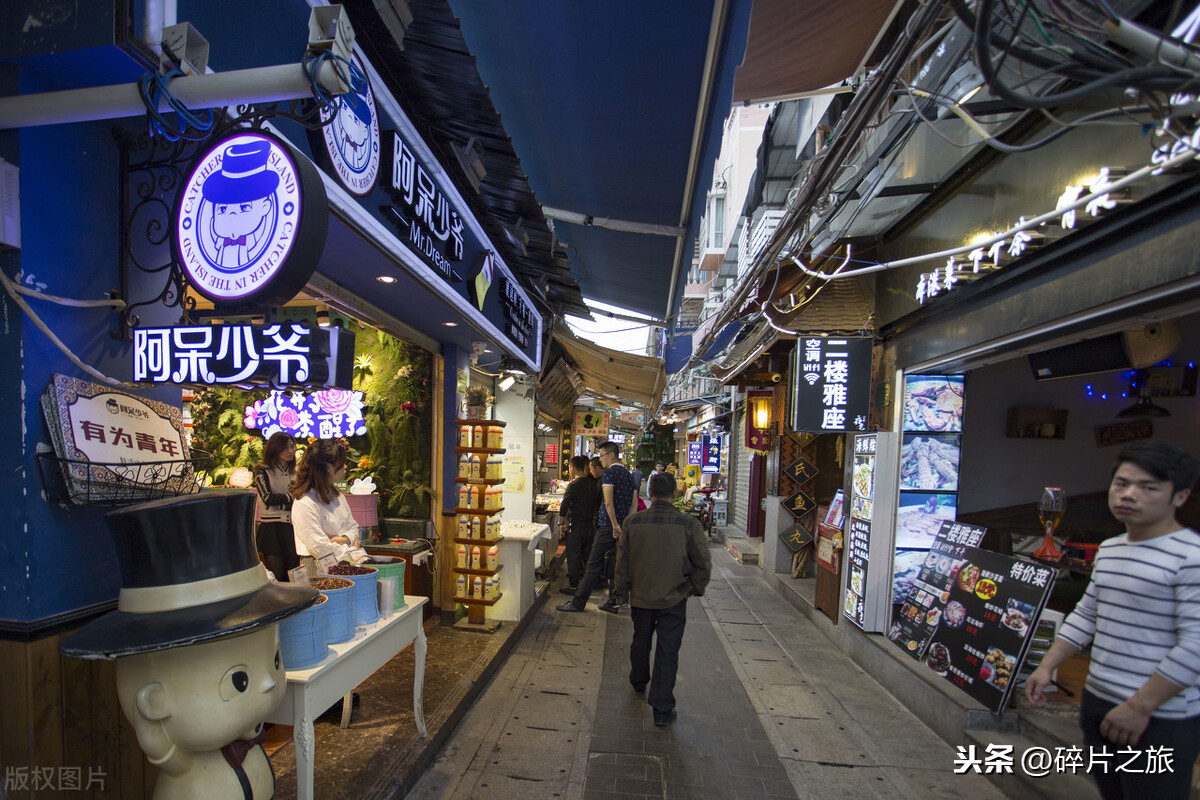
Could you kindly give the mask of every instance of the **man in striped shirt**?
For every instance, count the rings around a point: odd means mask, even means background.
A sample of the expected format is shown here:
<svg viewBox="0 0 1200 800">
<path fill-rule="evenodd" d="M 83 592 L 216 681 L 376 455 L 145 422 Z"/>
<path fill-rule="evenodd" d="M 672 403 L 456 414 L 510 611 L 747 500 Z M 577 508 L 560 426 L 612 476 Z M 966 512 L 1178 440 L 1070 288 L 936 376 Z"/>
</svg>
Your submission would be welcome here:
<svg viewBox="0 0 1200 800">
<path fill-rule="evenodd" d="M 1175 514 L 1188 498 L 1200 472 L 1198 460 L 1174 446 L 1156 442 L 1138 442 L 1124 449 L 1118 457 L 1108 494 L 1109 509 L 1126 527 L 1126 533 L 1106 540 L 1097 551 L 1091 583 L 1039 667 L 1026 679 L 1026 697 L 1037 707 L 1045 704 L 1043 692 L 1051 682 L 1052 671 L 1090 642 L 1091 664 L 1080 708 L 1080 723 L 1093 775 L 1105 800 L 1189 798 L 1193 764 L 1200 753 L 1200 533 L 1180 525 Z"/>
</svg>

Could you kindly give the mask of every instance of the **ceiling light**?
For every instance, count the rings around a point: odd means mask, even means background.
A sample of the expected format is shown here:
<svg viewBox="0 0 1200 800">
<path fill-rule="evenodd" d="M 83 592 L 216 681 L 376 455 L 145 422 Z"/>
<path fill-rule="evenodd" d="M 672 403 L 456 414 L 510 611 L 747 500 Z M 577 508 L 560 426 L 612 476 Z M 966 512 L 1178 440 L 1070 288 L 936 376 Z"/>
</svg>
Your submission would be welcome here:
<svg viewBox="0 0 1200 800">
<path fill-rule="evenodd" d="M 387 284 L 392 284 L 397 282 L 397 278 L 393 276 L 387 275 L 381 275 L 377 276 L 377 280 L 382 283 Z"/>
<path fill-rule="evenodd" d="M 1151 387 L 1145 384 L 1140 387 L 1138 400 L 1132 405 L 1123 409 L 1116 414 L 1120 418 L 1133 417 L 1167 417 L 1171 416 L 1170 412 L 1166 409 L 1153 403 L 1151 399 Z"/>
<path fill-rule="evenodd" d="M 441 323 L 446 327 L 455 327 L 459 324 L 457 322 L 449 321 Z"/>
<path fill-rule="evenodd" d="M 499 381 L 498 388 L 502 391 L 509 391 L 516 382 L 516 377 L 512 375 L 508 375 Z"/>
</svg>

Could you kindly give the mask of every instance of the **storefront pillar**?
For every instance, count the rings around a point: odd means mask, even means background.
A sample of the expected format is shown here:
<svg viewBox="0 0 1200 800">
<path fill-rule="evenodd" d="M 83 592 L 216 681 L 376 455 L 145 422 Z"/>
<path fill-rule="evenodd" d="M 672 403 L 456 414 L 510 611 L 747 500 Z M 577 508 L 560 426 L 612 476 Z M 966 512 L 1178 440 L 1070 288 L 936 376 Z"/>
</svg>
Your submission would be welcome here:
<svg viewBox="0 0 1200 800">
<path fill-rule="evenodd" d="M 764 538 L 760 558 L 760 565 L 764 571 L 791 574 L 792 552 L 781 540 L 779 535 L 792 524 L 792 518 L 782 505 L 783 497 L 767 494 L 765 498 L 764 523 Z"/>
</svg>

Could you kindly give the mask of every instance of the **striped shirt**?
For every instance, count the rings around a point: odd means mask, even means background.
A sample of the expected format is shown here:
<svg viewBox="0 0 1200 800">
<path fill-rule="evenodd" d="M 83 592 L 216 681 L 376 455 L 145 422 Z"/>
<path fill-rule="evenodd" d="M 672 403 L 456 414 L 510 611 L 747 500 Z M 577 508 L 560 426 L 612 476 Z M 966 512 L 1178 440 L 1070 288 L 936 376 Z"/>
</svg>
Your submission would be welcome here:
<svg viewBox="0 0 1200 800">
<path fill-rule="evenodd" d="M 1179 719 L 1200 716 L 1200 534 L 1190 529 L 1184 529 L 1145 541 L 1130 542 L 1124 534 L 1105 541 L 1098 550 L 1091 581 L 1082 599 L 1065 621 L 1059 636 L 1079 648 L 1092 643 L 1091 663 L 1086 686 L 1094 694 L 1118 705 L 1131 697 L 1155 673 L 1185 688 L 1153 711 L 1154 718 Z"/>
</svg>

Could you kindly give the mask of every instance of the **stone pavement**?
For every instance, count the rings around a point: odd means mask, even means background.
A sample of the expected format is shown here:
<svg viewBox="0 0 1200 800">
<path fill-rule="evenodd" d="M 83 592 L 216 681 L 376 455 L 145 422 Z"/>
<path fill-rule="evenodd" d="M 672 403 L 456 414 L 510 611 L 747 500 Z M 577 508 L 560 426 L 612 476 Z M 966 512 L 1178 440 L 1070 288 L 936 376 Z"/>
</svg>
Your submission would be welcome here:
<svg viewBox="0 0 1200 800">
<path fill-rule="evenodd" d="M 954 750 L 863 672 L 766 584 L 757 566 L 741 566 L 720 545 L 711 545 L 715 573 L 705 598 L 691 599 L 676 691 L 679 719 L 667 728 L 655 728 L 649 706 L 629 687 L 627 650 L 633 628 L 627 613 L 616 617 L 594 610 L 601 597 L 594 597 L 585 614 L 555 612 L 555 597 L 545 604 L 436 760 L 407 796 L 415 798 L 570 798 L 574 800 L 617 800 L 627 798 L 876 798 L 889 800 L 970 797 L 974 800 L 991 800 L 1004 796 L 981 775 L 953 775 Z"/>
</svg>

